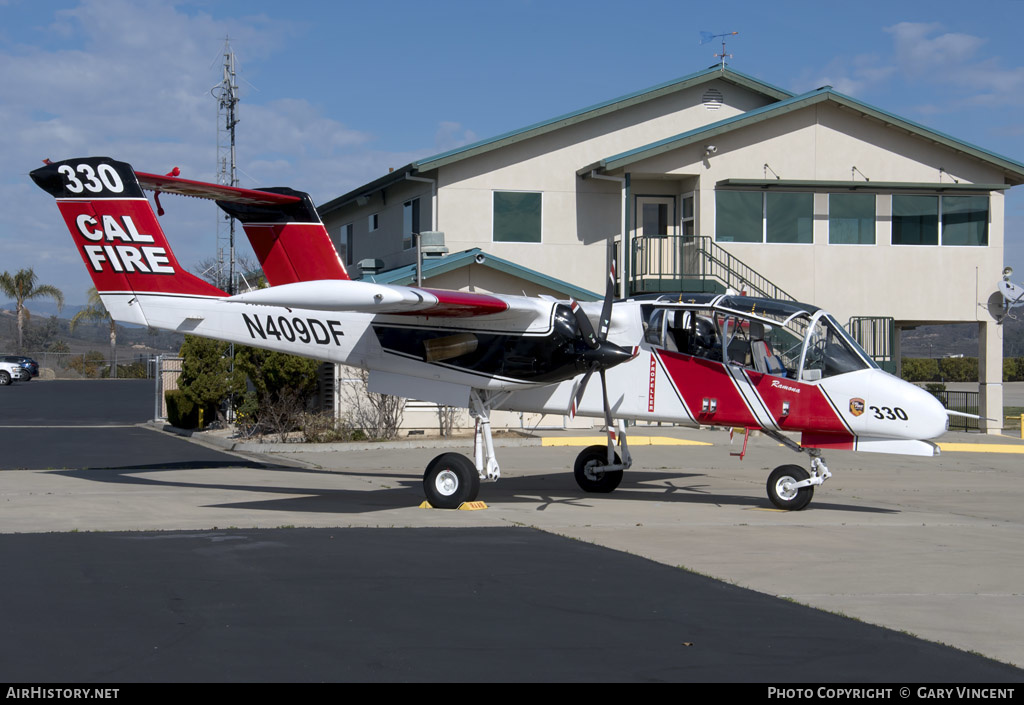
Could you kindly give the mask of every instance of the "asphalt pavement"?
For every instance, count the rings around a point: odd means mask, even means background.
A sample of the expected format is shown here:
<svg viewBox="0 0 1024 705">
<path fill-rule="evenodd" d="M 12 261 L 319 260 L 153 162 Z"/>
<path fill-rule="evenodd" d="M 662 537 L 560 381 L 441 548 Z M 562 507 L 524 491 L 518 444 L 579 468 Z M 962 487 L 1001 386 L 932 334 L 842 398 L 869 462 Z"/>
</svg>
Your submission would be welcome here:
<svg viewBox="0 0 1024 705">
<path fill-rule="evenodd" d="M 828 455 L 834 476 L 801 513 L 773 512 L 763 493 L 769 468 L 802 459 L 765 438 L 753 438 L 743 461 L 724 432 L 639 428 L 631 436 L 637 464 L 614 494 L 586 495 L 575 486 L 570 469 L 580 441 L 561 433 L 505 443 L 498 449 L 504 478 L 482 487 L 480 512 L 422 509 L 421 470 L 438 450 L 398 444 L 359 450 L 264 447 L 260 453 L 227 450 L 234 442 L 212 433 L 184 439 L 146 423 L 152 413 L 152 385 L 145 381 L 34 382 L 0 389 L 0 557 L 6 638 L 0 643 L 0 680 L 7 682 L 210 682 L 214 681 L 515 682 L 991 683 L 1024 682 L 1024 595 L 1021 440 L 964 434 L 941 439 L 949 450 L 932 459 L 846 453 Z"/>
</svg>

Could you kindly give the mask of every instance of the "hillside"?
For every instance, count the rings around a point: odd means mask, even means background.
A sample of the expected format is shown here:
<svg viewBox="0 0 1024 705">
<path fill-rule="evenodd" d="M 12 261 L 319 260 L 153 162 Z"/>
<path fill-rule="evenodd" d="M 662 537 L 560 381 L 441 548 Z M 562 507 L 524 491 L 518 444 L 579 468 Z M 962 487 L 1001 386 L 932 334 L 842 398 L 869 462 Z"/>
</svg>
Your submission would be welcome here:
<svg viewBox="0 0 1024 705">
<path fill-rule="evenodd" d="M 938 358 L 955 355 L 974 357 L 978 356 L 978 337 L 976 324 L 966 323 L 965 324 L 922 326 L 912 330 L 903 331 L 901 341 L 903 357 L 917 357 Z M 1003 345 L 1004 357 L 1024 357 L 1024 315 L 1018 312 L 1015 318 L 1007 317 L 1003 324 Z"/>
<path fill-rule="evenodd" d="M 109 325 L 105 323 L 86 322 L 77 326 L 73 334 L 70 330 L 70 317 L 60 317 L 36 312 L 31 317 L 24 330 L 24 353 L 36 358 L 42 366 L 44 354 L 75 354 L 79 355 L 93 351 L 100 352 L 105 359 L 109 353 Z M 117 325 L 117 357 L 119 363 L 142 359 L 155 355 L 177 353 L 183 340 L 183 334 L 160 331 L 153 331 L 139 326 Z M 13 305 L 0 309 L 0 352 L 9 353 L 17 348 L 17 324 Z"/>
</svg>

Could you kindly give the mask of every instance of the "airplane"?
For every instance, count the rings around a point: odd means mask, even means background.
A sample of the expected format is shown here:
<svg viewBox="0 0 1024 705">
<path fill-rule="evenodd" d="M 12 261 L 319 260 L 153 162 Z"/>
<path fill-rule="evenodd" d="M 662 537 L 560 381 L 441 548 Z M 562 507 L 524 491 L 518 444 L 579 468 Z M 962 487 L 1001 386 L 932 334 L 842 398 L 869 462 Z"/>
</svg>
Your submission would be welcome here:
<svg viewBox="0 0 1024 705">
<path fill-rule="evenodd" d="M 602 418 L 609 439 L 581 451 L 574 462 L 574 478 L 584 492 L 612 493 L 632 463 L 624 421 L 665 422 L 690 427 L 713 426 L 745 429 L 743 456 L 750 431 L 758 431 L 810 457 L 810 471 L 795 463 L 776 467 L 765 482 L 768 499 L 781 510 L 802 510 L 831 474 L 821 454 L 836 449 L 929 456 L 940 452 L 932 440 L 948 428 L 947 410 L 932 394 L 883 371 L 826 310 L 800 303 L 727 294 L 677 293 L 616 299 L 614 266 L 610 269 L 603 301 L 591 302 L 389 285 L 350 279 L 308 194 L 286 188 L 245 189 L 135 171 L 130 165 L 104 156 L 49 162 L 30 173 L 35 183 L 53 196 L 105 306 L 115 320 L 290 353 L 369 370 L 369 391 L 466 408 L 476 421 L 473 458 L 447 451 L 431 460 L 423 475 L 424 494 L 432 508 L 456 508 L 479 497 L 480 481 L 497 481 L 501 474 L 492 439 L 490 416 L 494 409 Z M 211 199 L 243 225 L 270 286 L 232 295 L 185 271 L 173 253 L 145 192 L 167 193 Z M 600 387 L 589 384 L 596 372 Z"/>
</svg>

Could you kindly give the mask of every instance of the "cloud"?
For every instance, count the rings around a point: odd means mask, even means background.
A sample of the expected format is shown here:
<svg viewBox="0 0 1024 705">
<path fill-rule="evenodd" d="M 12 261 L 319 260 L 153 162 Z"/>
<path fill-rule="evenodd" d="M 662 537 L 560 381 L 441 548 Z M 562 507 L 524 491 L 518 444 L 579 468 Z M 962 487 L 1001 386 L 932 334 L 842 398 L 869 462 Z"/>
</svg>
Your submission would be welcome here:
<svg viewBox="0 0 1024 705">
<path fill-rule="evenodd" d="M 878 56 L 871 54 L 862 54 L 852 57 L 836 57 L 819 70 L 805 70 L 796 83 L 798 91 L 802 92 L 816 89 L 828 85 L 841 93 L 856 97 L 861 96 L 876 87 L 890 80 L 896 71 L 894 67 L 882 64 Z"/>
<path fill-rule="evenodd" d="M 943 33 L 940 24 L 902 22 L 884 29 L 892 35 L 894 43 L 895 67 L 906 81 L 920 81 L 935 86 L 948 87 L 948 101 L 943 108 L 933 105 L 920 107 L 921 112 L 930 113 L 976 107 L 995 107 L 1024 104 L 1024 66 L 1006 67 L 999 58 L 986 55 L 979 58 L 979 52 L 988 41 L 984 38 L 962 33 L 950 32 Z"/>
<path fill-rule="evenodd" d="M 0 36 L 0 149 L 7 167 L 0 174 L 0 234 L 5 244 L 4 269 L 35 265 L 42 281 L 66 284 L 70 303 L 82 297 L 91 283 L 70 242 L 51 199 L 29 182 L 27 174 L 45 158 L 59 159 L 104 154 L 134 164 L 140 171 L 165 172 L 178 165 L 187 179 L 212 180 L 217 173 L 217 104 L 210 89 L 221 81 L 225 37 L 230 36 L 232 45 L 245 48 L 245 61 L 241 66 L 242 101 L 239 107 L 238 162 L 242 186 L 286 185 L 311 192 L 315 202 L 324 202 L 384 173 L 388 166 L 401 166 L 431 150 L 430 144 L 416 154 L 393 154 L 373 147 L 375 136 L 334 119 L 315 103 L 274 84 L 269 98 L 247 82 L 247 67 L 258 75 L 303 35 L 304 27 L 261 15 L 221 20 L 200 9 L 202 4 L 172 0 L 83 0 L 69 10 L 50 10 L 42 3 L 36 13 L 46 18 Z M 184 266 L 215 253 L 216 207 L 209 202 L 163 198 L 175 251 Z"/>
<path fill-rule="evenodd" d="M 969 60 L 986 41 L 982 38 L 960 33 L 946 33 L 935 36 L 929 36 L 942 29 L 938 23 L 924 23 L 902 22 L 883 29 L 893 36 L 897 67 L 904 73 L 911 76 L 919 76 L 961 67 Z"/>
<path fill-rule="evenodd" d="M 449 121 L 443 121 L 439 123 L 435 136 L 434 147 L 439 153 L 447 151 L 470 144 L 479 140 L 478 135 L 473 131 L 463 127 L 461 123 Z"/>
</svg>

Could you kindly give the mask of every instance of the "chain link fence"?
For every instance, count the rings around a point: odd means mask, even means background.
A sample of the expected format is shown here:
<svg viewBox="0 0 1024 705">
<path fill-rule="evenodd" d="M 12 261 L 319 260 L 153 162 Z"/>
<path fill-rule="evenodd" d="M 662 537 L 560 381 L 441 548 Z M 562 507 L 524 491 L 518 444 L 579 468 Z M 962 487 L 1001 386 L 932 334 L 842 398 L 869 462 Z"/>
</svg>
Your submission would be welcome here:
<svg viewBox="0 0 1024 705">
<path fill-rule="evenodd" d="M 39 364 L 39 379 L 79 379 L 136 378 L 153 378 L 156 373 L 155 362 L 157 357 L 151 354 L 119 355 L 116 361 L 117 371 L 113 373 L 111 362 L 104 354 L 97 351 L 91 351 L 84 353 L 75 353 L 29 351 L 22 353 L 2 353 L 6 355 L 22 355 L 33 359 Z"/>
</svg>

